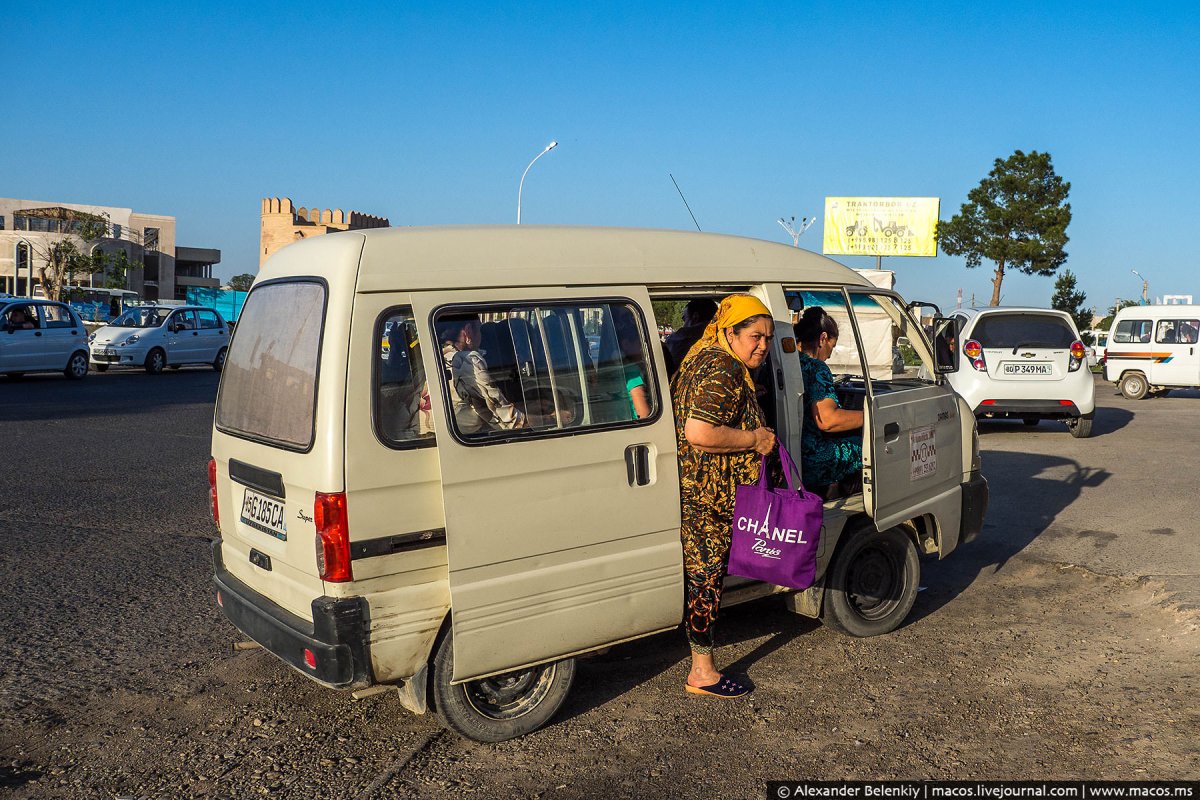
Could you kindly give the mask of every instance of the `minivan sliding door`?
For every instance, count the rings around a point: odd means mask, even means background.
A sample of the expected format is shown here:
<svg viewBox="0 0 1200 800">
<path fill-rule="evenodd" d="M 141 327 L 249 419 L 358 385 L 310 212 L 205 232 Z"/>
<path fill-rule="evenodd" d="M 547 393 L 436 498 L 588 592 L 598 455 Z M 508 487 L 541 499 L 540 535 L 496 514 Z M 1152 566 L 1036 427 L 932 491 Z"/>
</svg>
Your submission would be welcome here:
<svg viewBox="0 0 1200 800">
<path fill-rule="evenodd" d="M 675 627 L 682 617 L 683 583 L 675 435 L 664 372 L 655 360 L 653 317 L 646 288 L 629 286 L 587 290 L 547 289 L 426 292 L 411 295 L 429 380 L 444 503 L 451 602 L 455 681 L 473 679 L 555 659 L 621 640 Z"/>
</svg>

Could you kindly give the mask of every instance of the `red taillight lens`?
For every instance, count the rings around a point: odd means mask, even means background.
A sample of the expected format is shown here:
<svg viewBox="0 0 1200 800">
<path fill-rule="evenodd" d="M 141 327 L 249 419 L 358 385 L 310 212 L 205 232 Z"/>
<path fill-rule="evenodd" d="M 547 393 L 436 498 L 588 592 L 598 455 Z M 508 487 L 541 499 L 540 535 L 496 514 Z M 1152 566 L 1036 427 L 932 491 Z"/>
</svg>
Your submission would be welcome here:
<svg viewBox="0 0 1200 800">
<path fill-rule="evenodd" d="M 1083 359 L 1086 354 L 1086 349 L 1082 342 L 1076 341 L 1071 344 L 1070 349 L 1071 357 L 1075 359 Z"/>
<path fill-rule="evenodd" d="M 314 521 L 317 533 L 315 541 L 317 560 L 320 576 L 323 580 L 333 582 L 344 582 L 352 580 L 346 501 L 345 493 L 325 493 L 317 492 L 315 496 L 314 511 Z"/>
<path fill-rule="evenodd" d="M 963 352 L 967 357 L 973 360 L 979 358 L 982 353 L 982 345 L 976 340 L 969 340 L 964 344 Z"/>
<path fill-rule="evenodd" d="M 217 489 L 216 479 L 217 473 L 217 466 L 214 458 L 210 458 L 208 465 L 208 477 L 210 489 L 211 513 L 215 523 L 220 527 Z"/>
<path fill-rule="evenodd" d="M 303 653 L 305 665 L 312 669 L 316 670 L 316 657 L 313 651 L 309 648 L 305 648 Z"/>
<path fill-rule="evenodd" d="M 986 371 L 986 363 L 982 358 L 978 358 L 972 362 L 973 366 L 976 370 L 982 371 Z"/>
</svg>

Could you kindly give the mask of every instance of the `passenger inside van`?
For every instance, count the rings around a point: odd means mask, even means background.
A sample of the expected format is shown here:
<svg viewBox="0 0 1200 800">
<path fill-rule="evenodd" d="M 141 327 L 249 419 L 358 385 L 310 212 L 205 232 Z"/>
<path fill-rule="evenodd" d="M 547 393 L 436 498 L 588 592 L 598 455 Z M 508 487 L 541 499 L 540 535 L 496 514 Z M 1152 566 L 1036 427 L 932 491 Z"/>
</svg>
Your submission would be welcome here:
<svg viewBox="0 0 1200 800">
<path fill-rule="evenodd" d="M 624 365 L 625 391 L 629 400 L 630 419 L 645 419 L 651 415 L 651 405 L 646 382 L 645 366 L 642 360 L 643 347 L 637 323 L 631 310 L 624 306 L 612 306 L 612 318 Z"/>
<path fill-rule="evenodd" d="M 449 373 L 451 399 L 457 428 L 462 433 L 468 435 L 497 430 L 509 430 L 525 427 L 525 414 L 516 407 L 493 381 L 481 350 L 481 325 L 478 315 L 471 314 L 445 317 L 438 321 L 437 328 L 444 364 Z"/>
<path fill-rule="evenodd" d="M 688 302 L 682 311 L 683 326 L 667 337 L 663 344 L 668 377 L 673 377 L 690 348 L 701 338 L 705 329 L 717 311 L 717 304 L 711 298 L 697 298 Z"/>
<path fill-rule="evenodd" d="M 853 494 L 861 490 L 863 411 L 844 409 L 839 402 L 832 373 L 826 364 L 836 345 L 839 333 L 836 321 L 820 306 L 812 306 L 805 310 L 796 327 L 796 334 L 801 346 L 800 361 L 805 389 L 802 436 L 801 470 L 806 487 L 828 500 Z"/>
</svg>

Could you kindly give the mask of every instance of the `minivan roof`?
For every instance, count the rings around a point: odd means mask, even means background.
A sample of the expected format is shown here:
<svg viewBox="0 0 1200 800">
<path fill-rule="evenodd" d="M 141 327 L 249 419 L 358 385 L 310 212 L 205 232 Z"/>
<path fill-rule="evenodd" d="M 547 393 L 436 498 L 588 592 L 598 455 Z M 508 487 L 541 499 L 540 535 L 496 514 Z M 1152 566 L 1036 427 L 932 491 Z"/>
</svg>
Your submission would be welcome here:
<svg viewBox="0 0 1200 800">
<path fill-rule="evenodd" d="M 295 274 L 306 247 L 332 247 L 336 239 L 347 252 L 361 248 L 361 261 L 356 289 L 361 292 L 557 285 L 678 285 L 722 283 L 794 282 L 872 286 L 867 279 L 834 260 L 793 246 L 736 236 L 669 230 L 563 226 L 508 225 L 373 229 L 331 234 L 289 245 L 264 265 L 259 280 Z"/>
</svg>

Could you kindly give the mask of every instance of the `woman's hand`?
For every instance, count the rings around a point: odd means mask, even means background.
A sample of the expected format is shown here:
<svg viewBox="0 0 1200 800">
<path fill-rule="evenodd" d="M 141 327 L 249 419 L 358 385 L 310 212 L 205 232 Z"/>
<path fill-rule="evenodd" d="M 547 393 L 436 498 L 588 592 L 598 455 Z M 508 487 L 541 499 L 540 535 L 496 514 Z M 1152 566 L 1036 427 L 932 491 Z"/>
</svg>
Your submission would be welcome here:
<svg viewBox="0 0 1200 800">
<path fill-rule="evenodd" d="M 769 428 L 761 427 L 751 431 L 711 423 L 693 418 L 687 418 L 684 428 L 685 439 L 696 449 L 702 452 L 721 454 L 754 451 L 767 454 L 775 443 L 775 433 Z"/>
<path fill-rule="evenodd" d="M 758 427 L 753 432 L 755 439 L 754 446 L 754 450 L 759 453 L 765 455 L 769 454 L 775 447 L 776 443 L 776 436 L 771 428 L 765 427 Z"/>
</svg>

